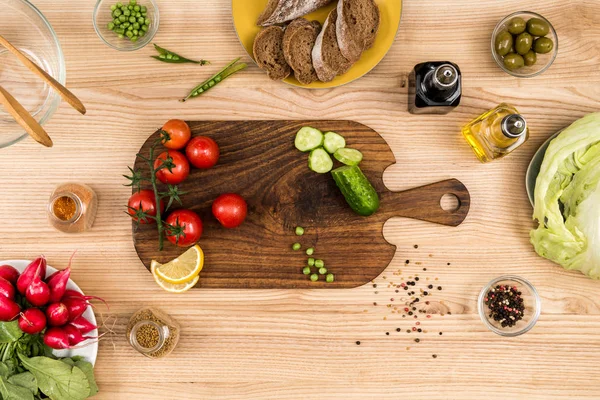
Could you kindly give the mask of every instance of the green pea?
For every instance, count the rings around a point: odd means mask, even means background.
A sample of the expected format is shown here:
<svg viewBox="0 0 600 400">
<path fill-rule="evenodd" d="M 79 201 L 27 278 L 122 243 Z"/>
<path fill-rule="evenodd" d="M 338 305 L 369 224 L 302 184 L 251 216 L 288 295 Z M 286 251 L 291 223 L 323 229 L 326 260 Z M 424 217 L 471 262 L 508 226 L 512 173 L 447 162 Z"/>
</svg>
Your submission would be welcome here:
<svg viewBox="0 0 600 400">
<path fill-rule="evenodd" d="M 306 266 L 308 267 L 304 267 L 303 270 L 303 274 L 308 275 L 312 272 L 311 271 L 310 267 Z"/>
<path fill-rule="evenodd" d="M 141 13 L 142 17 L 146 18 L 147 17 L 147 13 L 145 12 L 143 12 Z"/>
<path fill-rule="evenodd" d="M 301 244 L 299 243 L 295 243 L 292 245 L 292 249 L 295 250 L 299 250 L 301 248 Z M 167 57 L 168 59 L 172 59 L 172 55 L 170 54 L 168 54 Z M 203 85 L 206 86 L 202 88 L 204 88 L 204 90 L 208 89 L 208 85 Z"/>
<path fill-rule="evenodd" d="M 515 17 L 511 19 L 507 25 L 508 32 L 509 32 L 514 35 L 516 35 L 520 34 L 524 32 L 526 28 L 526 23 L 524 19 L 520 17 Z"/>
<path fill-rule="evenodd" d="M 108 27 L 109 30 L 113 30 L 115 28 L 115 24 L 113 22 L 109 22 L 107 27 Z"/>
<path fill-rule="evenodd" d="M 119 20 L 122 22 L 126 22 L 127 21 L 127 17 L 123 16 L 125 15 L 120 15 L 122 16 L 119 16 Z"/>
<path fill-rule="evenodd" d="M 126 34 L 126 35 L 128 38 L 132 38 L 134 36 L 132 32 L 131 31 L 127 31 Z"/>
<path fill-rule="evenodd" d="M 319 259 L 318 259 L 316 260 L 315 261 L 315 265 L 317 268 L 321 268 L 324 267 L 324 263 L 323 260 Z"/>
<path fill-rule="evenodd" d="M 549 53 L 553 48 L 554 45 L 552 40 L 550 38 L 544 37 L 539 37 L 539 38 L 535 40 L 533 45 L 533 49 L 536 53 L 543 54 Z"/>
<path fill-rule="evenodd" d="M 118 34 L 118 38 L 121 39 L 125 38 L 124 37 L 124 35 L 122 34 Z"/>
<path fill-rule="evenodd" d="M 139 38 L 140 37 L 142 37 L 147 33 L 142 30 L 141 29 L 138 33 Z"/>
<path fill-rule="evenodd" d="M 129 16 L 129 21 L 130 23 L 134 23 L 136 22 L 136 18 L 132 16 L 130 18 Z"/>
<path fill-rule="evenodd" d="M 315 273 L 310 276 L 311 281 L 315 282 L 316 281 L 319 279 L 319 275 Z"/>
<path fill-rule="evenodd" d="M 138 24 L 137 22 L 133 24 L 134 29 L 139 30 L 140 28 L 139 22 Z"/>
<path fill-rule="evenodd" d="M 515 49 L 518 54 L 523 55 L 527 53 L 531 49 L 533 42 L 533 38 L 529 33 L 525 32 L 519 34 L 516 39 L 515 42 Z"/>
<path fill-rule="evenodd" d="M 304 228 L 300 226 L 297 226 L 295 229 L 295 234 L 299 236 L 302 236 L 304 233 Z"/>
<path fill-rule="evenodd" d="M 140 7 L 139 5 L 135 5 L 134 7 L 134 11 L 138 12 L 140 11 Z"/>
<path fill-rule="evenodd" d="M 128 17 L 131 15 L 131 12 L 128 10 L 127 10 L 123 12 L 123 16 L 124 14 L 127 18 Z"/>
<path fill-rule="evenodd" d="M 314 248 L 311 247 L 306 250 L 306 254 L 310 256 L 311 255 L 314 253 Z M 214 79 L 217 83 L 221 80 L 219 76 L 218 76 Z M 216 79 L 219 78 L 218 80 Z"/>
<path fill-rule="evenodd" d="M 506 31 L 502 31 L 496 36 L 495 43 L 495 47 L 496 51 L 500 56 L 504 56 L 509 53 L 510 50 L 513 45 L 513 37 L 510 33 Z"/>
<path fill-rule="evenodd" d="M 115 11 L 117 7 L 116 5 L 113 5 L 110 7 L 111 11 Z"/>
<path fill-rule="evenodd" d="M 144 24 L 145 20 L 144 18 L 140 17 L 138 19 L 137 17 L 137 22 L 141 24 Z"/>
<path fill-rule="evenodd" d="M 130 0 L 129 3 L 129 5 L 134 6 L 138 3 L 137 2 L 136 0 Z"/>
<path fill-rule="evenodd" d="M 119 9 L 117 9 L 112 13 L 114 17 L 118 17 L 124 13 Z"/>
<path fill-rule="evenodd" d="M 127 30 L 132 31 L 133 31 L 133 25 L 132 27 L 131 25 L 127 27 Z"/>
<path fill-rule="evenodd" d="M 173 55 L 173 60 L 178 61 L 176 60 L 180 60 L 180 57 L 176 55 Z M 210 86 L 210 81 L 209 84 Z"/>
<path fill-rule="evenodd" d="M 203 85 L 202 89 L 207 90 L 209 89 L 209 85 L 208 84 L 204 84 L 206 85 Z M 299 243 L 298 244 L 299 246 Z M 299 247 L 298 248 L 299 250 Z"/>
<path fill-rule="evenodd" d="M 535 64 L 537 60 L 537 56 L 535 52 L 532 50 L 531 50 L 523 56 L 524 60 L 525 66 L 531 66 Z"/>
<path fill-rule="evenodd" d="M 162 54 L 160 54 L 159 57 L 161 59 L 166 59 L 166 55 Z"/>
<path fill-rule="evenodd" d="M 533 36 L 545 36 L 549 33 L 550 29 L 549 24 L 545 21 L 539 18 L 532 18 L 527 21 L 527 31 Z"/>
<path fill-rule="evenodd" d="M 150 25 L 150 19 L 146 18 L 144 23 L 147 25 Z"/>
<path fill-rule="evenodd" d="M 120 25 L 124 28 L 128 28 L 131 24 L 129 22 L 125 22 Z"/>
<path fill-rule="evenodd" d="M 121 22 L 119 18 L 115 18 L 112 22 L 116 25 L 117 25 L 117 26 L 121 24 Z"/>
<path fill-rule="evenodd" d="M 213 87 L 216 83 L 215 84 L 214 80 L 212 80 L 208 82 L 209 87 Z"/>
<path fill-rule="evenodd" d="M 144 13 L 147 11 L 147 7 L 145 6 L 141 6 L 140 10 L 143 14 Z"/>
<path fill-rule="evenodd" d="M 116 8 L 117 7 L 119 8 L 123 6 L 122 2 L 117 2 L 116 4 Z"/>
<path fill-rule="evenodd" d="M 127 8 L 131 11 L 133 11 L 133 6 L 131 5 L 130 4 Z"/>
<path fill-rule="evenodd" d="M 327 274 L 326 278 L 326 282 L 328 283 L 332 283 L 334 280 L 334 275 L 330 273 L 331 274 Z"/>
<path fill-rule="evenodd" d="M 172 54 L 168 54 L 166 55 L 167 59 L 171 60 L 173 58 Z M 293 250 L 298 250 L 293 247 L 296 247 L 296 243 L 297 244 L 296 242 L 292 247 L 295 249 Z"/>
<path fill-rule="evenodd" d="M 219 75 L 214 78 L 214 79 L 216 83 L 219 83 L 222 79 L 220 75 Z M 310 248 L 311 249 L 311 254 L 308 254 L 308 248 L 307 251 L 307 255 L 311 255 L 314 250 L 315 249 Z"/>
<path fill-rule="evenodd" d="M 136 41 L 137 43 L 138 37 L 139 36 L 133 36 L 131 39 L 131 41 L 135 43 Z"/>
<path fill-rule="evenodd" d="M 149 29 L 147 25 L 143 25 L 141 28 L 143 32 L 147 32 L 148 30 Z"/>
<path fill-rule="evenodd" d="M 125 33 L 125 30 L 123 29 L 117 29 L 116 28 L 115 33 L 120 34 L 121 34 L 121 35 Z"/>
<path fill-rule="evenodd" d="M 323 275 L 327 273 L 327 269 L 324 267 L 320 267 L 318 271 L 320 275 Z"/>
<path fill-rule="evenodd" d="M 308 258 L 308 266 L 312 266 L 310 267 L 314 266 L 315 260 L 314 258 Z"/>
</svg>

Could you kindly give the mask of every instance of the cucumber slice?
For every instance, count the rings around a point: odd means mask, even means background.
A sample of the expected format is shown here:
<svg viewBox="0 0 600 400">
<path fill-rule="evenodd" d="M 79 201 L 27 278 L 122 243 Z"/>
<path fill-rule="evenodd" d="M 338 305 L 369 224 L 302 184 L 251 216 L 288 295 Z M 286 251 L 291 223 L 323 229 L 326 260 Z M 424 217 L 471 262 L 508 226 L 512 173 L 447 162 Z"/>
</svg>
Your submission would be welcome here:
<svg viewBox="0 0 600 400">
<path fill-rule="evenodd" d="M 311 151 L 308 160 L 308 165 L 311 170 L 318 173 L 325 173 L 330 172 L 333 167 L 333 162 L 331 158 L 327 152 L 323 148 L 319 147 Z"/>
<path fill-rule="evenodd" d="M 354 165 L 350 166 L 343 166 L 332 171 L 331 173 L 336 184 L 343 195 L 346 201 L 355 212 L 362 216 L 367 216 L 371 215 L 377 211 L 379 207 L 379 198 L 377 193 L 367 178 L 362 172 L 358 166 Z"/>
<path fill-rule="evenodd" d="M 346 143 L 344 137 L 334 132 L 329 131 L 324 134 L 324 141 L 323 146 L 328 153 L 333 154 L 339 149 L 345 147 Z"/>
<path fill-rule="evenodd" d="M 363 157 L 362 153 L 356 149 L 346 148 L 341 148 L 334 152 L 334 157 L 339 161 L 344 164 L 349 165 L 358 165 L 362 161 Z"/>
<path fill-rule="evenodd" d="M 310 127 L 306 126 L 301 128 L 297 133 L 295 139 L 295 147 L 299 150 L 303 152 L 310 151 L 319 147 L 323 144 L 324 137 L 321 131 L 317 129 Z"/>
</svg>

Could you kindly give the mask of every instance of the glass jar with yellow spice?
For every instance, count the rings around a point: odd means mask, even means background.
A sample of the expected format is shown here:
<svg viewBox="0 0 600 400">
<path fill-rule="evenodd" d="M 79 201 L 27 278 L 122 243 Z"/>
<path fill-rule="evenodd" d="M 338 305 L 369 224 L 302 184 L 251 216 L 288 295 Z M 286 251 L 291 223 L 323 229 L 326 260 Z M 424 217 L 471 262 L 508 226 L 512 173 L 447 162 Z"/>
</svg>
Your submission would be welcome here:
<svg viewBox="0 0 600 400">
<path fill-rule="evenodd" d="M 145 356 L 151 358 L 161 358 L 166 356 L 171 353 L 179 341 L 180 325 L 168 315 L 158 309 L 151 307 L 144 307 L 133 314 L 128 324 L 126 332 L 129 342 L 133 348 Z"/>
<path fill-rule="evenodd" d="M 50 223 L 53 227 L 60 231 L 67 233 L 75 233 L 87 231 L 92 227 L 96 215 L 98 204 L 97 196 L 94 191 L 87 185 L 75 183 L 65 183 L 57 187 L 50 197 L 47 210 Z"/>
</svg>

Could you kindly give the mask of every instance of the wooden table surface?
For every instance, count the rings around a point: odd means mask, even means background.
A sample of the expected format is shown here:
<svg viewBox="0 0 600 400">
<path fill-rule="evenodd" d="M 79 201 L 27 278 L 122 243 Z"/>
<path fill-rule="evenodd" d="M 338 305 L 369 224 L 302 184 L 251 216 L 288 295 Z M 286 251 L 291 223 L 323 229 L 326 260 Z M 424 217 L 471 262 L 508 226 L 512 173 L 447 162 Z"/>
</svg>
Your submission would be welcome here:
<svg viewBox="0 0 600 400">
<path fill-rule="evenodd" d="M 64 268 L 73 250 L 78 250 L 72 276 L 85 291 L 107 298 L 112 307 L 107 320 L 115 334 L 102 341 L 96 367 L 101 399 L 301 399 L 497 398 L 501 399 L 600 398 L 598 363 L 600 356 L 600 283 L 567 271 L 537 256 L 529 242 L 532 212 L 524 188 L 525 168 L 538 146 L 551 134 L 588 113 L 600 110 L 600 3 L 596 0 L 481 0 L 405 0 L 401 26 L 390 53 L 370 74 L 345 87 L 311 92 L 270 81 L 255 65 L 201 97 L 183 104 L 177 101 L 186 91 L 235 57 L 246 56 L 233 30 L 229 0 L 159 0 L 162 24 L 154 42 L 185 55 L 212 60 L 212 66 L 172 65 L 153 61 L 151 46 L 128 54 L 110 49 L 97 38 L 92 26 L 93 1 L 79 2 L 36 0 L 36 4 L 54 26 L 66 55 L 68 85 L 86 104 L 89 113 L 82 117 L 64 103 L 46 127 L 56 146 L 48 150 L 28 139 L 0 152 L 0 259 L 30 259 L 43 252 L 51 265 Z M 130 192 L 122 177 L 146 137 L 169 118 L 192 119 L 352 119 L 373 127 L 388 141 L 398 161 L 384 175 L 389 189 L 400 190 L 448 178 L 458 178 L 469 188 L 472 198 L 470 215 L 460 227 L 452 228 L 406 219 L 391 219 L 384 228 L 386 238 L 397 247 L 396 259 L 375 283 L 351 290 L 195 290 L 179 296 L 161 291 L 138 259 L 132 245 L 130 220 L 122 213 Z M 502 72 L 490 57 L 489 36 L 498 19 L 524 7 L 542 13 L 554 24 L 561 42 L 558 57 L 547 73 L 532 79 L 515 79 Z M 530 279 L 542 296 L 543 312 L 535 328 L 524 336 L 508 339 L 494 335 L 483 326 L 476 312 L 477 293 L 488 280 L 508 272 Z M 515 105 L 529 120 L 532 136 L 527 144 L 507 159 L 488 165 L 480 164 L 460 134 L 461 125 L 504 100 Z M 413 116 L 407 113 L 407 74 L 416 63 L 428 60 L 452 60 L 462 68 L 464 91 L 460 108 L 446 116 Z M 53 188 L 64 181 L 88 182 L 99 194 L 99 213 L 92 232 L 70 236 L 52 231 L 45 218 L 45 205 Z M 156 305 L 173 315 L 183 326 L 180 343 L 170 357 L 156 361 L 146 359 L 129 347 L 123 332 L 130 313 L 144 305 Z M 429 298 L 435 314 L 420 325 L 428 333 L 406 334 L 412 323 L 387 304 L 403 305 L 403 298 L 387 285 L 415 275 L 444 288 Z"/>
</svg>

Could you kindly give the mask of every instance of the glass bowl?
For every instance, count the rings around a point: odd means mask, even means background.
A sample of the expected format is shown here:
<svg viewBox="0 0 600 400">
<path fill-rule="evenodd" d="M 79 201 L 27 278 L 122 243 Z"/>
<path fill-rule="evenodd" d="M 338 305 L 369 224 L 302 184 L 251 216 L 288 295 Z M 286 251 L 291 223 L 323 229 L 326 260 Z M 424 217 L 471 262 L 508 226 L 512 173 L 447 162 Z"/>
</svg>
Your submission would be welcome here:
<svg viewBox="0 0 600 400">
<path fill-rule="evenodd" d="M 142 48 L 152 41 L 158 30 L 159 24 L 159 12 L 157 4 L 154 0 L 140 0 L 136 2 L 132 0 L 98 0 L 93 13 L 93 22 L 94 28 L 97 34 L 105 44 L 114 49 L 121 51 L 134 51 Z M 145 6 L 147 10 L 146 18 L 150 19 L 149 30 L 134 43 L 127 37 L 119 38 L 119 35 L 108 28 L 108 24 L 113 21 L 111 6 L 115 5 L 121 3 L 126 6 L 133 5 Z"/>
<path fill-rule="evenodd" d="M 40 11 L 27 0 L 0 0 L 0 34 L 61 84 L 65 85 L 66 79 L 66 72 L 64 56 L 58 39 L 52 27 Z M 15 97 L 36 120 L 42 125 L 50 119 L 60 104 L 60 96 L 38 76 L 33 73 L 19 61 L 17 57 L 0 45 L 0 84 Z M 0 148 L 9 146 L 29 136 L 14 120 L 12 116 L 0 105 Z"/>
<path fill-rule="evenodd" d="M 493 32 L 491 40 L 491 47 L 493 58 L 501 69 L 510 75 L 521 78 L 530 78 L 541 74 L 547 70 L 553 63 L 558 53 L 558 36 L 552 24 L 545 18 L 541 15 L 533 12 L 525 11 L 519 11 L 509 15 L 500 21 L 496 26 Z M 532 18 L 538 18 L 548 23 L 550 30 L 546 37 L 551 39 L 555 43 L 551 52 L 544 54 L 537 54 L 537 62 L 531 66 L 525 66 L 517 70 L 509 70 L 504 66 L 503 57 L 496 52 L 495 46 L 495 42 L 497 35 L 506 30 L 509 22 L 513 17 L 520 17 L 527 21 Z"/>
<path fill-rule="evenodd" d="M 489 282 L 481 291 L 478 298 L 478 313 L 484 325 L 493 332 L 501 336 L 510 337 L 519 336 L 531 330 L 536 323 L 541 313 L 541 300 L 536 290 L 530 282 L 520 277 L 512 275 L 505 275 L 497 278 Z M 521 293 L 525 309 L 523 313 L 524 317 L 512 327 L 502 327 L 500 323 L 491 318 L 489 313 L 489 309 L 485 302 L 486 297 L 489 291 L 499 285 L 506 285 L 517 288 Z"/>
</svg>

